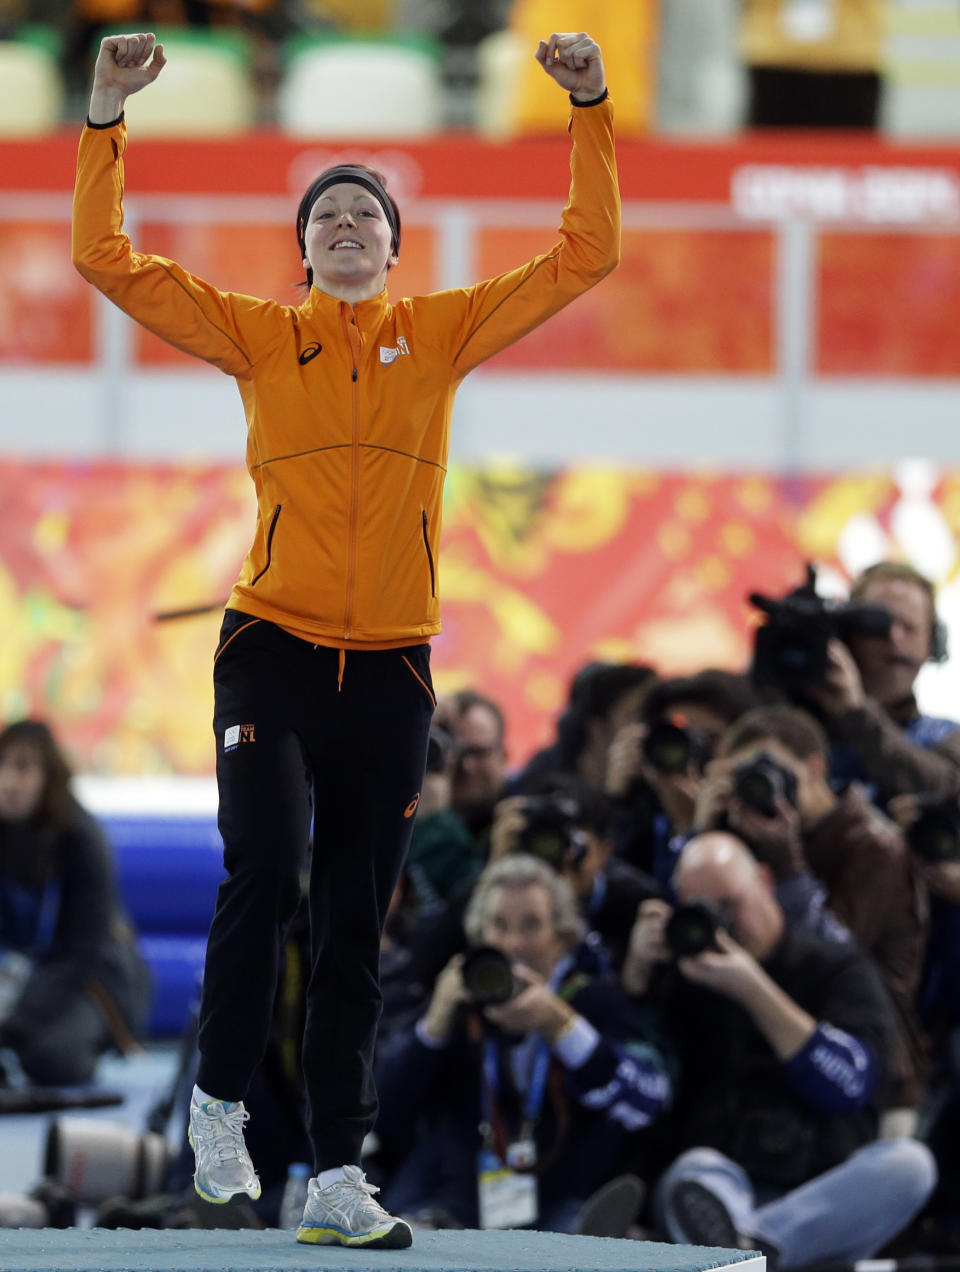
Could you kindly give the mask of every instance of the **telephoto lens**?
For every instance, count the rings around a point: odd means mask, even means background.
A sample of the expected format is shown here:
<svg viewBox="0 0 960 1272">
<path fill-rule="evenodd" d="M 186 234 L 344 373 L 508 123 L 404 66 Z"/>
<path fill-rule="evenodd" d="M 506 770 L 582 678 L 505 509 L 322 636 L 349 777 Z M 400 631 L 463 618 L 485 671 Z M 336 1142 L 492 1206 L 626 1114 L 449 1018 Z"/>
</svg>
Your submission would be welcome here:
<svg viewBox="0 0 960 1272">
<path fill-rule="evenodd" d="M 488 945 L 482 945 L 473 948 L 466 953 L 462 966 L 462 976 L 464 984 L 473 1001 L 481 1006 L 492 1006 L 508 1002 L 517 992 L 519 987 L 514 977 L 510 962 L 499 949 Z"/>
</svg>

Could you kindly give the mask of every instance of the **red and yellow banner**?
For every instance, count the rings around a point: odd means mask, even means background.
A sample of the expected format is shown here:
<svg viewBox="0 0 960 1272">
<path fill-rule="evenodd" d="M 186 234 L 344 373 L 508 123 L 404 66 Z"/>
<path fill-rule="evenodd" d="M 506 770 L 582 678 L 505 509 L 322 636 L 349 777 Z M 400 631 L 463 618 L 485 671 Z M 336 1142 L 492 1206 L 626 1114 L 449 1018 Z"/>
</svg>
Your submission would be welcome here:
<svg viewBox="0 0 960 1272">
<path fill-rule="evenodd" d="M 881 535 L 888 533 L 900 495 L 893 477 L 882 473 L 786 480 L 750 475 L 580 468 L 557 472 L 453 467 L 448 479 L 440 578 L 445 630 L 434 642 L 433 667 L 439 693 L 472 685 L 504 704 L 512 764 L 549 739 L 574 669 L 589 659 L 642 660 L 669 674 L 710 666 L 742 668 L 749 660 L 753 614 L 744 598 L 750 590 L 779 594 L 801 581 L 805 558 L 838 565 L 838 541 L 853 519 L 870 518 Z M 240 466 L 31 463 L 0 461 L 0 495 L 4 511 L 0 582 L 5 637 L 0 644 L 0 715 L 5 721 L 33 712 L 53 720 L 80 770 L 107 773 L 207 773 L 213 769 L 211 665 L 220 612 L 252 534 L 254 510 L 249 480 Z M 929 496 L 930 514 L 953 526 L 960 504 L 960 473 L 941 480 Z M 209 604 L 211 611 L 164 622 L 158 616 Z"/>
</svg>

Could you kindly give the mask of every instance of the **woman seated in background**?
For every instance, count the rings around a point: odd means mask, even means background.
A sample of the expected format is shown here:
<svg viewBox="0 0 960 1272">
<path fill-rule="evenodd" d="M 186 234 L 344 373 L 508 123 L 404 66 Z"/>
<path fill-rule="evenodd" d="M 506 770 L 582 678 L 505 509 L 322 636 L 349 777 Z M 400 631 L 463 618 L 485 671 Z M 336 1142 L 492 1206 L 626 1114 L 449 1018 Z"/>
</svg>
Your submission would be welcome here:
<svg viewBox="0 0 960 1272">
<path fill-rule="evenodd" d="M 0 1047 L 14 1052 L 25 1077 L 37 1085 L 77 1085 L 90 1081 L 99 1056 L 112 1047 L 125 1052 L 134 1048 L 149 1005 L 148 974 L 119 905 L 112 861 L 105 836 L 71 793 L 69 767 L 46 723 L 23 719 L 0 732 Z"/>
</svg>

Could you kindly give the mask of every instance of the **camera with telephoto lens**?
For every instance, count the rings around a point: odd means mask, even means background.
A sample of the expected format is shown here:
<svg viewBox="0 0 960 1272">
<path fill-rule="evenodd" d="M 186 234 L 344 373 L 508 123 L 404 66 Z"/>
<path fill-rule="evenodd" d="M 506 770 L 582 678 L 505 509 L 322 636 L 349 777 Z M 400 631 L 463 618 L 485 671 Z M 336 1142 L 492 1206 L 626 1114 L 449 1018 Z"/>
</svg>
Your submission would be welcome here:
<svg viewBox="0 0 960 1272">
<path fill-rule="evenodd" d="M 529 854 L 543 861 L 559 873 L 565 865 L 576 865 L 583 860 L 588 848 L 587 836 L 580 824 L 581 811 L 577 800 L 563 794 L 544 794 L 524 797 L 519 807 L 525 818 L 524 825 L 518 833 L 513 851 Z"/>
<path fill-rule="evenodd" d="M 749 761 L 737 767 L 733 773 L 733 792 L 744 804 L 768 818 L 777 816 L 777 804 L 780 799 L 796 808 L 797 801 L 797 779 L 793 772 L 776 761 L 768 752 L 760 751 Z"/>
<path fill-rule="evenodd" d="M 480 1006 L 491 1006 L 503 1004 L 515 996 L 520 987 L 514 976 L 510 961 L 503 952 L 491 945 L 482 945 L 471 948 L 464 956 L 461 972 L 464 985 L 472 1000 Z"/>
<path fill-rule="evenodd" d="M 692 957 L 716 946 L 716 933 L 719 928 L 730 929 L 729 915 L 725 907 L 708 897 L 676 905 L 666 924 L 665 931 L 666 944 L 676 957 Z"/>
<path fill-rule="evenodd" d="M 767 615 L 765 623 L 756 629 L 751 678 L 757 686 L 772 686 L 787 690 L 798 690 L 825 683 L 829 665 L 828 644 L 834 638 L 846 642 L 855 635 L 888 637 L 891 629 L 891 615 L 885 607 L 832 600 L 816 594 L 816 569 L 808 563 L 806 583 L 779 600 L 756 593 L 749 594 L 750 603 Z"/>
<path fill-rule="evenodd" d="M 909 848 L 923 860 L 933 864 L 960 859 L 960 805 L 956 796 L 946 798 L 936 793 L 923 793 L 916 796 L 918 818 L 906 831 Z"/>
<path fill-rule="evenodd" d="M 670 775 L 685 774 L 693 763 L 700 771 L 709 757 L 705 740 L 699 732 L 689 727 L 679 718 L 665 718 L 654 722 L 648 729 L 642 743 L 643 754 L 648 763 L 659 772 Z"/>
</svg>

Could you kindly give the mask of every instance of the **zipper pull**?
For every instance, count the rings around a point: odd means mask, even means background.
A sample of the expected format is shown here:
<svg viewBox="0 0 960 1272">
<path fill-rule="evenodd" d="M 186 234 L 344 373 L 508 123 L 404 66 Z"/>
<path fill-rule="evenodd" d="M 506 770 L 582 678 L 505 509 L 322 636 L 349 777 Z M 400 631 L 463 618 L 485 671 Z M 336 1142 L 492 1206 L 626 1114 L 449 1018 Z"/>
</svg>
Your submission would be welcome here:
<svg viewBox="0 0 960 1272">
<path fill-rule="evenodd" d="M 352 371 L 352 381 L 355 382 L 358 380 L 358 370 L 355 366 Z"/>
</svg>

